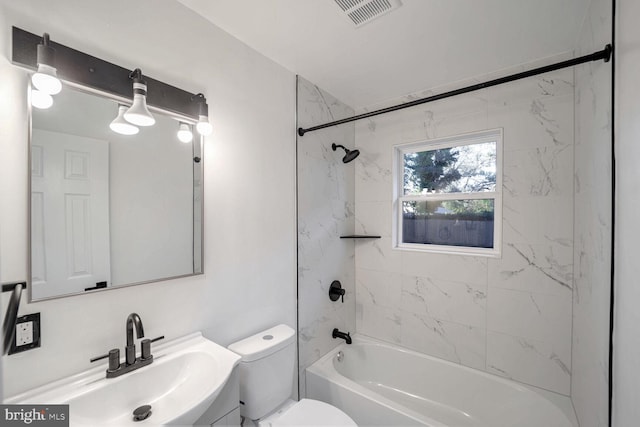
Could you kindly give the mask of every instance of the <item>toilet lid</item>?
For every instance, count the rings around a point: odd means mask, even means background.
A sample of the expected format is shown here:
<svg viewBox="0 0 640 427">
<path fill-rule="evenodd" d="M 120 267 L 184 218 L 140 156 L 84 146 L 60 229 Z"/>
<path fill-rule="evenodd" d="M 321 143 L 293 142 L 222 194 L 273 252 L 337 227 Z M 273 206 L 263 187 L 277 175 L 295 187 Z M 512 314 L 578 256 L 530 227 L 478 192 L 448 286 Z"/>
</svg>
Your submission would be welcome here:
<svg viewBox="0 0 640 427">
<path fill-rule="evenodd" d="M 357 424 L 347 415 L 336 407 L 317 400 L 307 399 L 302 399 L 287 410 L 271 423 L 274 426 L 357 426 Z"/>
</svg>

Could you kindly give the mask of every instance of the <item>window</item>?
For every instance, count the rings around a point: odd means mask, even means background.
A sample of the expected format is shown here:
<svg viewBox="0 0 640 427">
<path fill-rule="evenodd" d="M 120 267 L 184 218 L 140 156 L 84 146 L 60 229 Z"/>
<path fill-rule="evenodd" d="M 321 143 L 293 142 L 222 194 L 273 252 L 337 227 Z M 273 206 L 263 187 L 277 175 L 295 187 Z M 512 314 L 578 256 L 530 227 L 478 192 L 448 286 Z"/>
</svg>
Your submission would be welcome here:
<svg viewBox="0 0 640 427">
<path fill-rule="evenodd" d="M 502 130 L 494 130 L 397 146 L 394 149 L 394 248 L 477 255 L 498 256 L 500 252 L 501 210 L 501 164 Z"/>
</svg>

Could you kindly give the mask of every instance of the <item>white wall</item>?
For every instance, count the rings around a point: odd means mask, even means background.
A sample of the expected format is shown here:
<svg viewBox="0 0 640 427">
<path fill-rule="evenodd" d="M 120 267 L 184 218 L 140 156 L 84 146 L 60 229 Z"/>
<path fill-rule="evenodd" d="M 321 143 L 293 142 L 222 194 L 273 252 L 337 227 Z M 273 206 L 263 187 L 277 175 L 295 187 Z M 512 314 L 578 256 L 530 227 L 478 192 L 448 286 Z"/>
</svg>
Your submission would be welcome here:
<svg viewBox="0 0 640 427">
<path fill-rule="evenodd" d="M 636 20 L 640 13 L 640 2 L 633 0 L 618 0 L 616 4 L 615 101 L 614 109 L 615 113 L 616 199 L 615 234 L 615 280 L 614 356 L 613 425 L 617 427 L 636 426 L 640 417 L 640 406 L 637 401 L 640 394 L 640 304 L 640 253 L 639 249 L 640 231 L 638 216 L 640 209 L 640 120 L 640 29 Z"/>
<path fill-rule="evenodd" d="M 355 161 L 348 164 L 342 162 L 343 150 L 332 151 L 331 144 L 336 143 L 352 149 L 354 144 L 354 124 L 347 124 L 305 134 L 297 139 L 298 163 L 298 260 L 299 360 L 300 396 L 305 396 L 305 369 L 341 342 L 330 335 L 334 327 L 346 332 L 355 332 L 355 259 L 353 239 L 340 239 L 341 235 L 354 234 L 354 179 Z M 317 124 L 352 116 L 354 110 L 300 76 L 298 80 L 298 127 L 307 128 Z M 339 280 L 345 290 L 344 301 L 331 301 L 328 295 L 330 285 L 333 280 Z"/>
<path fill-rule="evenodd" d="M 0 5 L 0 160 L 0 242 L 2 281 L 27 280 L 27 112 L 26 99 L 27 73 L 9 63 L 11 24 L 35 33 L 49 32 L 53 40 L 128 68 L 141 67 L 145 74 L 194 93 L 202 92 L 208 97 L 214 134 L 206 140 L 204 152 L 205 188 L 205 275 L 189 278 L 31 304 L 24 302 L 19 313 L 42 312 L 42 348 L 3 358 L 4 390 L 7 396 L 90 367 L 89 358 L 124 344 L 125 316 L 134 311 L 140 313 L 148 336 L 164 335 L 169 339 L 199 330 L 222 346 L 281 321 L 295 327 L 296 240 L 295 235 L 295 76 L 226 34 L 181 5 L 171 0 L 111 1 L 68 0 L 63 2 L 3 0 Z"/>
<path fill-rule="evenodd" d="M 356 145 L 362 153 L 356 167 L 356 231 L 382 235 L 382 239 L 358 244 L 356 248 L 356 319 L 358 332 L 465 365 L 567 395 L 570 391 L 573 251 L 573 70 L 567 69 L 363 120 L 356 124 Z M 427 253 L 392 249 L 392 146 L 399 144 L 495 128 L 504 128 L 502 256 L 498 258 Z M 395 100 L 391 105 L 468 85 L 475 82 L 455 82 L 448 86 Z M 499 75 L 507 75 L 519 70 L 502 70 Z M 478 81 L 485 81 L 498 76 L 482 76 Z M 527 64 L 526 69 L 543 64 Z"/>
<path fill-rule="evenodd" d="M 611 205 L 612 156 L 611 125 L 611 96 L 612 62 L 599 61 L 575 67 L 575 148 L 574 263 L 572 378 L 571 396 L 581 427 L 603 427 L 608 424 L 609 338 L 610 295 L 611 285 L 611 242 L 612 228 Z M 595 0 L 591 3 L 577 46 L 576 55 L 585 55 L 601 49 L 611 41 L 612 9 L 610 0 Z"/>
</svg>

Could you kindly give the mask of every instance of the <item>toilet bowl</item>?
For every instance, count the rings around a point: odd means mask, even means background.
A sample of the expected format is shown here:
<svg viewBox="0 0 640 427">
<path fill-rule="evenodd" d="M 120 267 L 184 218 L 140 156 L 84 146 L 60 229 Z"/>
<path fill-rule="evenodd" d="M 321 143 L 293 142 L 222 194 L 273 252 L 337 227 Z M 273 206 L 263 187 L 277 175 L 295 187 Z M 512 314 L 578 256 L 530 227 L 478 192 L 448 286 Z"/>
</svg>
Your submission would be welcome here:
<svg viewBox="0 0 640 427">
<path fill-rule="evenodd" d="M 244 426 L 251 425 L 262 427 L 295 426 L 358 426 L 349 416 L 339 409 L 327 403 L 311 399 L 291 400 L 295 367 L 295 331 L 287 325 L 279 325 L 231 344 L 228 348 L 242 357 L 239 367 L 241 414 L 245 418 Z"/>
<path fill-rule="evenodd" d="M 291 400 L 288 401 L 273 413 L 256 422 L 258 427 L 313 426 L 356 426 L 356 423 L 347 415 L 336 407 L 321 401 L 310 399 L 302 399 L 298 402 Z"/>
</svg>

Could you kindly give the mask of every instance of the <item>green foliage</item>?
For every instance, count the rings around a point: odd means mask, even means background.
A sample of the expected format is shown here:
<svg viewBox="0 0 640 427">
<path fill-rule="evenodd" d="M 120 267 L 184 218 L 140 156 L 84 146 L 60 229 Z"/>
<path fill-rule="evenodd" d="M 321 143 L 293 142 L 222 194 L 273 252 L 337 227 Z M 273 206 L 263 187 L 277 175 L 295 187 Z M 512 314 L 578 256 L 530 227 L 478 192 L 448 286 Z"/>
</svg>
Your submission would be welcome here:
<svg viewBox="0 0 640 427">
<path fill-rule="evenodd" d="M 405 154 L 405 188 L 412 188 L 420 194 L 425 190 L 429 192 L 436 192 L 444 189 L 461 178 L 460 172 L 456 169 L 451 167 L 456 163 L 458 156 L 458 150 L 453 148 Z"/>
<path fill-rule="evenodd" d="M 463 214 L 482 217 L 487 216 L 493 218 L 494 206 L 494 199 L 474 199 L 472 200 L 450 200 L 442 202 L 442 206 L 449 211 L 456 214 Z"/>
<path fill-rule="evenodd" d="M 492 217 L 494 209 L 493 199 L 464 199 L 463 194 L 495 191 L 496 181 L 496 143 L 487 143 L 463 145 L 456 147 L 410 153 L 404 155 L 404 189 L 406 194 L 447 193 L 461 193 L 460 200 L 435 200 L 428 202 L 409 202 L 404 206 L 405 213 L 412 213 L 419 216 L 436 214 L 441 215 L 455 214 L 479 218 Z"/>
<path fill-rule="evenodd" d="M 454 217 L 460 220 L 493 220 L 494 214 L 494 199 L 457 199 L 455 200 L 413 201 L 408 201 L 403 203 L 403 213 L 406 217 L 417 218 L 437 218 Z"/>
<path fill-rule="evenodd" d="M 496 143 L 481 143 L 428 151 L 423 151 L 405 154 L 404 159 L 404 182 L 405 194 L 446 193 L 468 193 L 488 191 L 494 191 L 496 183 Z"/>
</svg>

